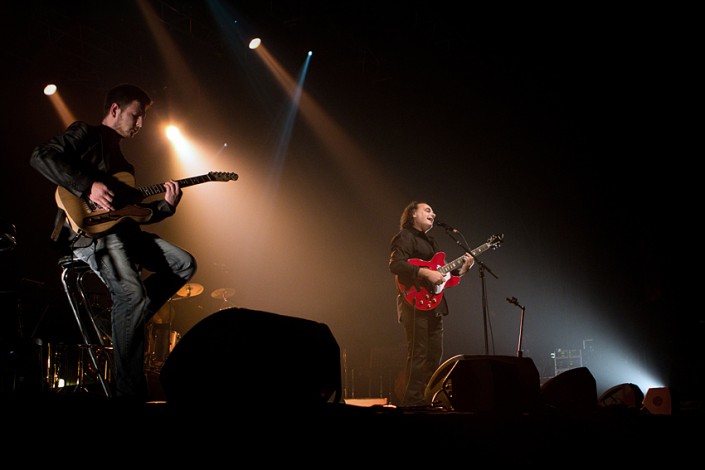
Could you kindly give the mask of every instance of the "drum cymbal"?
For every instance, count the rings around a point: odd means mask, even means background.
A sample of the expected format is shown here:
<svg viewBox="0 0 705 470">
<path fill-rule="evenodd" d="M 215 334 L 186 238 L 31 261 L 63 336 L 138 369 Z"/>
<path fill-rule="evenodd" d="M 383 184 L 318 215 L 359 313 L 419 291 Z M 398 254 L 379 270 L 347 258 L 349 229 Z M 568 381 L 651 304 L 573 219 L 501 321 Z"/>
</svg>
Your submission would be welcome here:
<svg viewBox="0 0 705 470">
<path fill-rule="evenodd" d="M 229 298 L 233 296 L 235 292 L 235 288 L 220 288 L 215 290 L 211 293 L 211 297 L 219 299 L 221 298 L 225 298 L 225 299 Z"/>
<path fill-rule="evenodd" d="M 193 297 L 201 294 L 204 290 L 204 286 L 200 284 L 196 283 L 188 283 L 181 288 L 176 294 L 181 297 Z"/>
</svg>

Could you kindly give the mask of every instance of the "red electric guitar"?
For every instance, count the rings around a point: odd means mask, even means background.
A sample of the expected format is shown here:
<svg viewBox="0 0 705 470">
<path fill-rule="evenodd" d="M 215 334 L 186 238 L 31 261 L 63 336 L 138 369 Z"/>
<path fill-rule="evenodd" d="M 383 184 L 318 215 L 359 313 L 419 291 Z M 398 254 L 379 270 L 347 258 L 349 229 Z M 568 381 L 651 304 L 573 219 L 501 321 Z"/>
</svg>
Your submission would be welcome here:
<svg viewBox="0 0 705 470">
<path fill-rule="evenodd" d="M 412 285 L 408 286 L 404 286 L 400 281 L 398 275 L 396 278 L 396 284 L 399 291 L 410 305 L 416 307 L 416 309 L 428 311 L 436 307 L 442 299 L 445 288 L 459 285 L 461 278 L 458 276 L 454 276 L 450 272 L 461 267 L 464 261 L 464 255 L 445 265 L 445 252 L 438 252 L 428 261 L 415 258 L 407 260 L 412 264 L 438 271 L 444 274 L 444 282 L 440 285 L 431 286 L 429 289 L 423 286 Z M 476 257 L 489 249 L 495 249 L 500 246 L 503 238 L 502 233 L 493 235 L 483 244 L 471 251 L 471 256 Z"/>
</svg>

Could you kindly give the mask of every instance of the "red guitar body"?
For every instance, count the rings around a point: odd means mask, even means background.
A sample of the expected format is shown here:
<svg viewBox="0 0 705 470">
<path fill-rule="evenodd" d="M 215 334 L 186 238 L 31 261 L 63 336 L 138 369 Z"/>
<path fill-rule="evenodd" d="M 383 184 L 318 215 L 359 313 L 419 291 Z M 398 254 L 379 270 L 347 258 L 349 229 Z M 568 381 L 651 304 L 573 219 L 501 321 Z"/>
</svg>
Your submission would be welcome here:
<svg viewBox="0 0 705 470">
<path fill-rule="evenodd" d="M 428 261 L 415 258 L 409 259 L 408 262 L 414 265 L 431 269 L 440 272 L 444 275 L 444 281 L 441 285 L 431 286 L 430 287 L 413 285 L 405 286 L 399 280 L 397 275 L 396 280 L 397 288 L 404 298 L 409 304 L 417 309 L 427 311 L 436 308 L 439 304 L 446 288 L 455 286 L 460 283 L 460 277 L 450 274 L 450 272 L 459 268 L 464 264 L 464 255 L 445 265 L 445 252 L 438 252 Z M 470 252 L 473 257 L 476 257 L 488 249 L 495 249 L 500 246 L 503 240 L 503 235 L 499 234 L 494 234 L 487 241 Z"/>
<path fill-rule="evenodd" d="M 427 311 L 436 308 L 439 304 L 443 296 L 445 288 L 455 286 L 460 283 L 461 278 L 445 272 L 445 280 L 443 284 L 427 289 L 426 287 L 413 285 L 407 286 L 402 285 L 398 278 L 396 279 L 397 287 L 407 302 L 418 309 Z M 434 255 L 430 261 L 425 261 L 420 259 L 414 258 L 407 260 L 412 264 L 434 270 L 444 272 L 445 262 L 445 252 L 439 252 Z"/>
</svg>

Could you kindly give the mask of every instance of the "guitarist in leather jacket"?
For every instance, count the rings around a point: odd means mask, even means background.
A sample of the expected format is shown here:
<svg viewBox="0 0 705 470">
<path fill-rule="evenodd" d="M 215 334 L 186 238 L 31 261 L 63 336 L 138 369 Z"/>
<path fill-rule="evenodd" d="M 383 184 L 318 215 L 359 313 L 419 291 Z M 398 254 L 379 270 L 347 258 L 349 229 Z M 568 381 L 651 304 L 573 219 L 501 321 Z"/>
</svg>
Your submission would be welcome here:
<svg viewBox="0 0 705 470">
<path fill-rule="evenodd" d="M 398 321 L 404 328 L 407 346 L 407 356 L 401 395 L 401 406 L 408 407 L 427 406 L 431 404 L 424 397 L 426 386 L 441 362 L 443 351 L 443 317 L 449 313 L 446 299 L 442 295 L 435 308 L 419 308 L 414 302 L 410 303 L 400 290 L 397 296 L 397 307 Z M 441 286 L 445 281 L 445 275 L 435 269 L 410 262 L 412 259 L 431 260 L 439 250 L 436 241 L 427 233 L 432 229 L 436 215 L 430 205 L 421 201 L 413 201 L 403 210 L 400 220 L 400 231 L 392 238 L 389 265 L 390 272 L 398 277 L 398 286 L 403 285 L 410 288 L 432 290 L 434 286 Z M 456 271 L 451 271 L 451 275 L 462 276 L 474 265 L 474 258 L 467 252 L 463 258 L 463 264 Z"/>
<path fill-rule="evenodd" d="M 155 223 L 174 215 L 183 194 L 178 182 L 171 180 L 164 183 L 164 199 L 138 205 L 152 212 L 147 220 L 137 221 L 129 217 L 123 218 L 108 230 L 97 235 L 71 228 L 61 204 L 52 238 L 59 243 L 63 243 L 70 255 L 87 263 L 108 288 L 112 300 L 111 319 L 114 365 L 113 396 L 149 400 L 145 370 L 146 322 L 184 285 L 193 277 L 197 268 L 196 260 L 190 253 L 156 235 L 142 230 L 141 225 Z M 120 145 L 122 139 L 134 137 L 142 127 L 146 113 L 153 102 L 145 91 L 135 85 L 123 84 L 113 88 L 106 94 L 101 125 L 91 125 L 80 121 L 72 123 L 63 133 L 36 147 L 31 154 L 30 165 L 52 183 L 66 190 L 93 210 L 116 211 L 130 200 L 130 186 L 116 179 L 113 175 L 120 173 L 134 176 L 134 167 L 123 155 Z"/>
</svg>

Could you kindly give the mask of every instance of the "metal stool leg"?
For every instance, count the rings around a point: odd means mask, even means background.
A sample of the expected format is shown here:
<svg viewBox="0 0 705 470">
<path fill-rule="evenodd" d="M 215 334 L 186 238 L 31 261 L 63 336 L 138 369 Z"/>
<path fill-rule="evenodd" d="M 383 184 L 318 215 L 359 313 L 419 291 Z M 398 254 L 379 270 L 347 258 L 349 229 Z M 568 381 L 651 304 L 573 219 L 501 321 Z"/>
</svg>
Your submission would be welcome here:
<svg viewBox="0 0 705 470">
<path fill-rule="evenodd" d="M 112 369 L 112 361 L 107 349 L 111 347 L 103 337 L 96 323 L 84 286 L 84 277 L 91 272 L 90 267 L 82 261 L 71 257 L 66 257 L 61 259 L 59 264 L 62 268 L 62 275 L 61 280 L 77 324 L 83 342 L 82 346 L 93 368 L 93 373 L 103 392 L 107 397 L 111 397 L 112 393 L 107 381 L 108 371 Z M 97 352 L 104 354 L 108 370 L 101 371 L 102 367 L 98 359 Z M 83 369 L 79 376 L 81 382 L 85 373 L 82 355 L 80 365 Z"/>
</svg>

